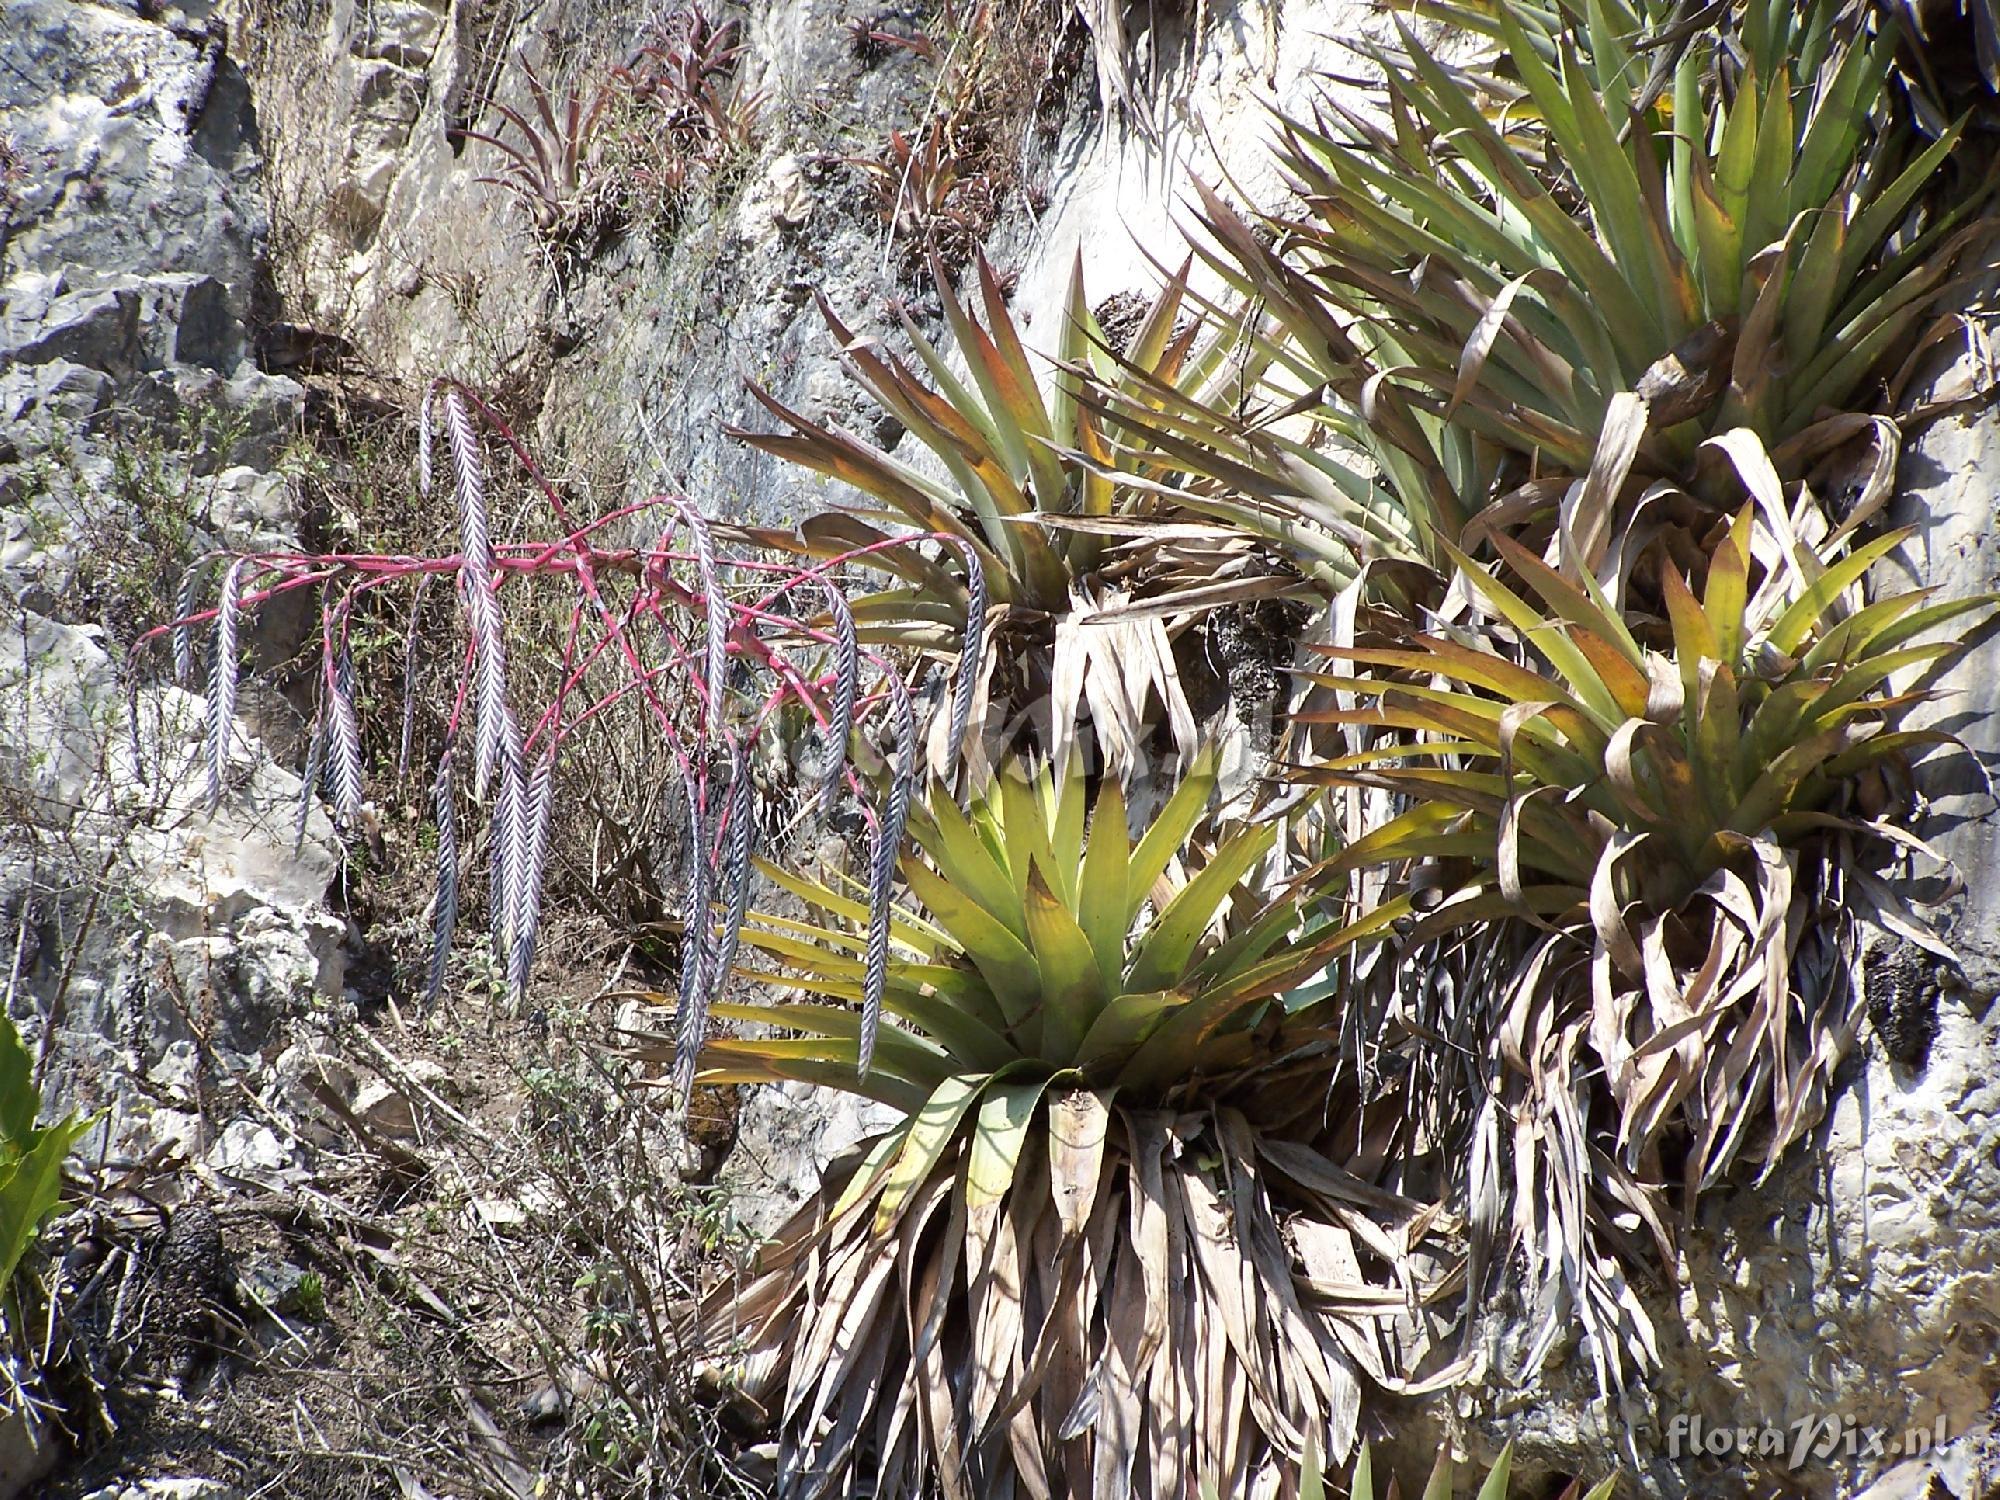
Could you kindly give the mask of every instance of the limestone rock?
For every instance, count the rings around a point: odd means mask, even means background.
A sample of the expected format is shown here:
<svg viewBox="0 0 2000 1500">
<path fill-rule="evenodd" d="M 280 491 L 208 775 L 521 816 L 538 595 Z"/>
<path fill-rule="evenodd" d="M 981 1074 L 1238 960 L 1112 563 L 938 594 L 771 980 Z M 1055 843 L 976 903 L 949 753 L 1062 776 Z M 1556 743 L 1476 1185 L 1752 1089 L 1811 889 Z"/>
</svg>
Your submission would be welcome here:
<svg viewBox="0 0 2000 1500">
<path fill-rule="evenodd" d="M 763 1235 L 775 1231 L 807 1197 L 820 1189 L 822 1176 L 831 1164 L 862 1141 L 892 1127 L 901 1118 L 895 1111 L 857 1096 L 825 1093 L 805 1085 L 787 1084 L 751 1090 L 740 1108 L 736 1149 L 723 1171 L 723 1179 L 731 1188 L 731 1210 L 746 1230 Z"/>
<path fill-rule="evenodd" d="M 256 367 L 253 334 L 265 233 L 258 124 L 247 85 L 207 7 L 83 5 L 59 0 L 0 0 L 9 65 L 0 71 L 0 106 L 12 144 L 27 161 L 0 243 L 0 587 L 11 625 L 0 637 L 0 777 L 9 799 L 0 827 L 0 909 L 9 933 L 28 933 L 12 993 L 17 1017 L 36 1031 L 60 996 L 50 1080 L 54 1098 L 109 1111 L 104 1126 L 114 1153 L 163 1146 L 228 1169 L 271 1170 L 292 1156 L 262 1118 L 232 1117 L 225 1077 L 261 1074 L 289 1031 L 339 994 L 345 926 L 324 908 L 340 854 L 324 815 L 312 807 L 300 824 L 300 784 L 242 724 L 230 734 L 220 805 L 206 806 L 204 701 L 170 680 L 164 650 L 126 660 L 131 631 L 118 603 L 126 589 L 173 593 L 181 563 L 209 548 L 296 548 L 306 522 L 290 485 L 270 467 L 300 415 L 302 388 Z M 281 610 L 245 622 L 256 660 L 280 659 L 297 645 L 297 615 Z"/>
<path fill-rule="evenodd" d="M 354 1113 L 371 1127 L 390 1135 L 413 1136 L 416 1130 L 415 1113 L 409 1098 L 397 1086 L 382 1080 L 374 1080 L 362 1087 L 354 1099 Z"/>
<path fill-rule="evenodd" d="M 0 266 L 9 278 L 23 270 L 63 271 L 79 293 L 135 276 L 209 278 L 220 287 L 223 304 L 239 323 L 249 311 L 264 219 L 254 182 L 259 163 L 254 112 L 241 70 L 224 50 L 219 30 L 186 32 L 117 8 L 58 0 L 3 0 L 0 27 L 8 37 L 9 67 L 0 71 L 0 102 L 17 150 L 29 164 Z"/>
</svg>

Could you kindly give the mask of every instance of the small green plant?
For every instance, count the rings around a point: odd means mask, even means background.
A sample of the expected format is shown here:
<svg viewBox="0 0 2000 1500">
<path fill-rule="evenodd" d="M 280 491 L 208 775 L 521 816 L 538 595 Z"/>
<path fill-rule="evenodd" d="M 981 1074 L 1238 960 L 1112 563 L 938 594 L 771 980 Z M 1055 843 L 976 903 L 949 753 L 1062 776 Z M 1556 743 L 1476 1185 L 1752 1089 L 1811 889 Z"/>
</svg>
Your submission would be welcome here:
<svg viewBox="0 0 2000 1500">
<path fill-rule="evenodd" d="M 35 1079 L 34 1062 L 11 1019 L 0 1014 L 0 1300 L 0 1311 L 11 1305 L 13 1278 L 43 1223 L 60 1205 L 62 1192 L 61 1167 L 73 1147 L 94 1121 L 74 1114 L 48 1126 L 37 1125 L 44 1098 Z"/>
<path fill-rule="evenodd" d="M 1401 1492 L 1392 1476 L 1385 1492 L 1378 1492 L 1370 1445 L 1363 1443 L 1347 1483 L 1347 1500 L 1376 1500 L 1379 1493 L 1392 1500 Z M 1507 1500 L 1511 1492 L 1512 1443 L 1505 1447 L 1477 1491 L 1476 1500 Z M 1440 1451 L 1420 1500 L 1454 1500 L 1456 1474 L 1449 1448 Z M 1327 1500 L 1330 1476 L 1320 1470 L 1310 1450 L 1297 1478 L 1297 1500 Z M 1561 1491 L 1556 1500 L 1612 1500 L 1617 1484 L 1615 1476 L 1602 1482 L 1585 1495 L 1582 1481 L 1573 1481 Z M 1221 1500 L 1221 1494 L 1213 1482 L 1204 1482 L 1201 1489 L 1202 1500 Z"/>
<path fill-rule="evenodd" d="M 324 1322 L 326 1315 L 326 1294 L 324 1281 L 318 1272 L 307 1271 L 301 1275 L 294 1292 L 299 1316 L 310 1322 Z"/>
<path fill-rule="evenodd" d="M 113 482 L 96 490 L 82 483 L 72 459 L 68 486 L 81 509 L 68 514 L 51 504 L 38 524 L 54 538 L 82 529 L 88 543 L 81 551 L 66 607 L 80 616 L 99 620 L 124 645 L 173 617 L 179 584 L 191 564 L 198 566 L 205 512 L 217 491 L 216 475 L 232 462 L 248 430 L 248 418 L 214 403 L 199 403 L 182 410 L 168 423 L 121 430 L 109 447 Z"/>
<path fill-rule="evenodd" d="M 581 1436 L 585 1454 L 595 1464 L 607 1469 L 619 1470 L 629 1459 L 633 1449 L 642 1447 L 648 1435 L 629 1403 L 613 1395 L 595 1402 L 582 1424 Z"/>
<path fill-rule="evenodd" d="M 703 1257 L 714 1257 L 730 1264 L 741 1264 L 752 1255 L 761 1238 L 738 1218 L 732 1184 L 725 1180 L 706 1183 L 681 1183 L 675 1196 L 674 1217 L 682 1227 L 686 1244 Z"/>
</svg>

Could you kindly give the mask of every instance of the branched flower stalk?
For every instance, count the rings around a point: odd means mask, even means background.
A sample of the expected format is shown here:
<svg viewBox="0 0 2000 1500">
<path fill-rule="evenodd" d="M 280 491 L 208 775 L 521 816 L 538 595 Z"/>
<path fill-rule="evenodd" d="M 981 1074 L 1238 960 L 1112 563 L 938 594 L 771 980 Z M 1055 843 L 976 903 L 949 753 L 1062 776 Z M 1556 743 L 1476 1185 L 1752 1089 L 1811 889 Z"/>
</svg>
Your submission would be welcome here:
<svg viewBox="0 0 2000 1500">
<path fill-rule="evenodd" d="M 621 703 L 637 702 L 684 789 L 689 835 L 679 1077 L 690 1077 L 714 995 L 728 980 L 748 899 L 757 812 L 751 761 L 761 737 L 777 730 L 783 709 L 803 707 L 830 751 L 808 799 L 825 813 L 849 790 L 873 832 L 871 907 L 884 923 L 915 782 L 919 729 L 902 662 L 860 645 L 839 577 L 846 564 L 956 539 L 936 532 L 876 537 L 846 553 L 785 562 L 727 550 L 723 534 L 687 499 L 657 494 L 580 523 L 505 423 L 465 387 L 441 382 L 424 397 L 417 484 L 428 495 L 432 480 L 430 416 L 439 413 L 450 453 L 459 550 L 447 556 L 270 552 L 229 559 L 213 607 L 198 610 L 202 564 L 183 582 L 181 617 L 141 640 L 169 640 L 177 667 L 191 654 L 190 631 L 213 622 L 215 659 L 207 696 L 208 801 L 219 805 L 236 698 L 240 618 L 298 590 L 315 590 L 320 601 L 320 695 L 300 826 L 324 774 L 341 827 L 356 827 L 365 807 L 365 763 L 349 621 L 384 590 L 406 585 L 413 593 L 403 669 L 406 706 L 421 667 L 416 614 L 432 578 L 451 579 L 462 603 L 464 631 L 432 796 L 439 848 L 428 993 L 441 993 L 461 899 L 460 785 L 453 747 L 470 738 L 470 803 L 488 808 L 489 925 L 511 996 L 520 1005 L 534 960 L 562 752 L 572 736 Z M 539 585 L 570 591 L 554 694 L 526 713 L 511 697 L 508 664 L 511 604 Z M 495 541 L 480 427 L 496 433 L 557 525 L 551 538 Z M 953 745 L 967 733 L 986 585 L 976 554 L 967 554 L 973 608 L 950 711 Z M 873 784 L 874 758 L 849 754 L 848 741 L 882 715 L 895 750 L 886 787 Z M 406 763 L 415 726 L 405 706 L 396 756 Z M 824 614 L 801 613 L 798 601 L 825 602 Z"/>
<path fill-rule="evenodd" d="M 214 612 L 215 640 L 208 704 L 209 757 L 207 799 L 211 810 L 219 804 L 223 789 L 225 765 L 233 723 L 238 681 L 238 639 L 243 562 L 233 562 L 224 574 L 219 602 Z"/>
<path fill-rule="evenodd" d="M 426 995 L 427 1003 L 434 1003 L 442 992 L 458 908 L 459 856 L 453 788 L 451 749 L 448 745 L 440 758 L 433 789 L 437 846 L 437 889 L 432 911 L 433 939 Z"/>
</svg>

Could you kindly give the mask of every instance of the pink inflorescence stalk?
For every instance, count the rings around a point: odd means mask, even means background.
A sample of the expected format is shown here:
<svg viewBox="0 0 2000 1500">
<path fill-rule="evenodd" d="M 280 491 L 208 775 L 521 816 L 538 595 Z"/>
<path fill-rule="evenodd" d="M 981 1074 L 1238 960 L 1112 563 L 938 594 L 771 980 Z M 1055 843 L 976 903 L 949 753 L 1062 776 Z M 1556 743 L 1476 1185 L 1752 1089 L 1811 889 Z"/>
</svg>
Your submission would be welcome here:
<svg viewBox="0 0 2000 1500">
<path fill-rule="evenodd" d="M 943 533 L 888 538 L 804 565 L 717 546 L 726 533 L 684 498 L 656 494 L 579 525 L 516 436 L 472 391 L 442 381 L 425 391 L 420 417 L 417 486 L 431 494 L 433 421 L 440 413 L 450 456 L 459 550 L 447 556 L 273 552 L 227 559 L 214 608 L 197 607 L 214 555 L 197 560 L 182 580 L 176 620 L 141 639 L 168 638 L 177 679 L 192 675 L 192 630 L 213 621 L 214 653 L 206 706 L 207 801 L 220 804 L 236 700 L 241 615 L 305 588 L 318 591 L 321 615 L 319 689 L 299 820 L 301 838 L 323 779 L 340 826 L 352 831 L 364 814 L 366 756 L 350 626 L 392 586 L 411 585 L 402 667 L 403 712 L 394 755 L 399 776 L 410 759 L 425 652 L 419 614 L 431 579 L 450 577 L 461 599 L 465 638 L 444 660 L 455 668 L 430 797 L 439 841 L 427 997 L 442 994 L 461 901 L 460 797 L 488 808 L 489 919 L 496 957 L 517 1007 L 525 997 L 537 941 L 563 750 L 569 738 L 620 703 L 638 703 L 682 786 L 689 832 L 675 1081 L 683 1094 L 694 1080 L 712 999 L 726 985 L 748 906 L 758 814 L 753 757 L 788 702 L 802 706 L 826 748 L 806 800 L 824 818 L 851 787 L 872 830 L 860 1066 L 869 1067 L 886 983 L 890 900 L 917 775 L 920 731 L 903 668 L 861 645 L 839 572 L 889 549 L 956 543 Z M 567 590 L 572 601 L 553 696 L 536 711 L 518 718 L 510 701 L 507 599 L 534 583 Z M 487 491 L 481 423 L 507 447 L 560 528 L 554 538 L 496 542 Z M 965 548 L 968 628 L 959 654 L 946 740 L 955 763 L 968 731 L 980 664 L 988 590 L 975 551 Z M 847 752 L 856 728 L 885 713 L 893 750 L 885 787 L 875 788 Z M 455 751 L 469 706 L 471 778 L 465 787 Z M 799 599 L 824 602 L 818 617 L 799 615 Z M 613 545 L 634 532 L 653 535 L 650 545 Z"/>
</svg>

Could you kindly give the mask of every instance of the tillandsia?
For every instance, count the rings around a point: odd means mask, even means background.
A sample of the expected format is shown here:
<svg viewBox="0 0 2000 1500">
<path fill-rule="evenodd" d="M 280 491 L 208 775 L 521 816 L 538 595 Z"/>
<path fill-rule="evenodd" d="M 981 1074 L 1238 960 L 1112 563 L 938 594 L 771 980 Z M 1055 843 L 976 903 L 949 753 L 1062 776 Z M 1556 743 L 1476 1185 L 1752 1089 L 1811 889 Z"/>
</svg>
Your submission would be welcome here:
<svg viewBox="0 0 2000 1500">
<path fill-rule="evenodd" d="M 604 124 L 617 96 L 610 80 L 587 92 L 573 88 L 558 105 L 534 69 L 522 68 L 534 109 L 534 119 L 496 100 L 489 104 L 519 136 L 519 143 L 488 132 L 465 129 L 464 136 L 499 151 L 507 160 L 499 175 L 480 177 L 478 181 L 505 189 L 525 208 L 538 233 L 555 240 L 594 230 L 614 207 L 611 185 L 603 170 Z"/>
<path fill-rule="evenodd" d="M 623 91 L 609 136 L 607 173 L 616 180 L 629 216 L 665 227 L 675 224 L 687 198 L 749 150 L 762 110 L 765 94 L 744 84 L 741 65 L 746 48 L 740 21 L 713 21 L 698 3 L 681 6 L 650 27 L 626 62 L 610 75 Z"/>
<path fill-rule="evenodd" d="M 1685 483 L 1702 439 L 1744 427 L 1774 450 L 1832 413 L 1875 408 L 1909 373 L 1898 366 L 1955 325 L 1935 310 L 1994 186 L 1991 173 L 1961 151 L 1957 125 L 1928 142 L 1897 122 L 1882 85 L 1896 43 L 1839 20 L 1832 0 L 1754 0 L 1725 37 L 1664 26 L 1664 7 L 1471 3 L 1434 8 L 1491 36 L 1500 53 L 1467 66 L 1450 65 L 1409 30 L 1373 55 L 1385 71 L 1384 111 L 1370 115 L 1329 97 L 1315 116 L 1281 119 L 1278 159 L 1303 207 L 1254 222 L 1203 188 L 1204 256 L 1236 293 L 1261 299 L 1282 332 L 1264 348 L 1273 368 L 1323 397 L 1315 417 L 1338 445 L 1361 447 L 1379 464 L 1433 564 L 1489 506 L 1502 526 L 1547 520 L 1587 474 L 1619 449 L 1635 492 L 1656 478 Z M 1628 515 L 1631 502 L 1615 493 L 1595 500 Z"/>
<path fill-rule="evenodd" d="M 715 22 L 697 3 L 678 8 L 651 27 L 623 66 L 612 71 L 633 102 L 649 112 L 647 127 L 655 148 L 712 165 L 717 153 L 747 147 L 762 97 L 734 83 L 746 48 L 740 21 Z"/>
<path fill-rule="evenodd" d="M 900 130 L 893 130 L 881 155 L 848 157 L 844 163 L 862 172 L 875 194 L 883 221 L 898 244 L 898 261 L 907 279 L 919 276 L 929 255 L 953 271 L 971 263 L 998 215 L 1005 186 L 987 166 L 962 163 L 948 144 L 949 132 L 946 120 L 933 116 L 927 131 L 919 130 L 915 143 Z"/>
<path fill-rule="evenodd" d="M 506 161 L 500 172 L 477 180 L 506 190 L 520 203 L 546 245 L 560 246 L 591 238 L 632 218 L 670 218 L 698 182 L 748 146 L 759 115 L 762 97 L 734 79 L 744 49 L 739 22 L 713 23 L 699 5 L 686 5 L 656 21 L 622 65 L 611 69 L 593 86 L 575 85 L 558 102 L 533 67 L 522 66 L 533 115 L 492 99 L 488 104 L 514 136 L 466 128 L 463 136 L 500 152 Z"/>
<path fill-rule="evenodd" d="M 352 631 L 356 619 L 395 617 L 385 591 L 405 586 L 412 596 L 402 663 L 406 701 L 424 669 L 417 612 L 430 579 L 450 578 L 459 596 L 464 643 L 434 663 L 448 683 L 432 798 L 439 851 L 428 994 L 442 991 L 468 854 L 459 813 L 465 800 L 488 807 L 489 908 L 496 966 L 519 1005 L 533 966 L 566 745 L 621 704 L 636 709 L 684 786 L 691 876 L 687 883 L 682 1078 L 689 1077 L 706 1031 L 712 991 L 728 973 L 747 902 L 755 809 L 752 750 L 785 713 L 802 712 L 827 739 L 808 802 L 826 811 L 844 788 L 876 831 L 882 880 L 888 880 L 912 792 L 916 728 L 902 664 L 859 642 L 837 580 L 842 567 L 892 550 L 916 557 L 927 544 L 956 545 L 955 534 L 887 536 L 807 564 L 721 549 L 708 521 L 686 499 L 658 494 L 580 522 L 507 427 L 469 389 L 442 383 L 424 395 L 416 484 L 430 497 L 433 414 L 446 434 L 460 545 L 450 556 L 264 553 L 228 559 L 214 608 L 195 609 L 211 559 L 197 561 L 183 587 L 184 616 L 143 639 L 170 638 L 177 668 L 191 658 L 191 630 L 206 623 L 215 632 L 205 746 L 211 806 L 226 796 L 243 618 L 274 600 L 312 590 L 320 600 L 318 700 L 302 798 L 300 829 L 324 779 L 341 827 L 354 829 L 365 814 L 364 701 Z M 536 709 L 518 713 L 507 643 L 530 603 L 508 607 L 536 584 L 565 592 L 551 692 Z M 511 541 L 493 524 L 480 422 L 497 432 L 556 526 L 552 537 Z M 980 656 L 976 635 L 957 656 L 949 734 L 964 736 Z M 851 740 L 887 716 L 899 747 L 886 776 Z M 406 706 L 392 759 L 405 764 L 414 727 Z M 971 596 L 984 589 L 978 557 L 966 558 Z M 801 614 L 798 602 L 826 598 L 826 615 Z"/>
<path fill-rule="evenodd" d="M 1208 826 L 1214 764 L 1198 759 L 1135 843 L 1118 779 L 1103 777 L 1091 807 L 1080 768 L 1031 776 L 1009 762 L 963 812 L 940 782 L 915 810 L 884 962 L 864 891 L 763 867 L 820 921 L 753 913 L 742 942 L 766 961 L 744 975 L 808 998 L 719 1006 L 720 1015 L 773 1032 L 712 1040 L 697 1079 L 712 1084 L 805 1080 L 869 1096 L 906 1115 L 767 1247 L 746 1285 L 718 1290 L 702 1313 L 723 1377 L 779 1425 L 781 1494 L 999 1494 L 1184 1496 L 1203 1479 L 1231 1494 L 1263 1493 L 1310 1450 L 1347 1458 L 1365 1387 L 1398 1388 L 1403 1359 L 1384 1315 L 1422 1300 L 1433 1210 L 1374 1180 L 1402 1111 L 1393 1081 L 1367 1102 L 1328 1092 L 1329 1005 L 1288 1012 L 1278 993 L 1296 969 L 1297 904 L 1256 894 L 1276 830 Z M 637 1053 L 667 1061 L 673 1044 L 639 1034 Z"/>
<path fill-rule="evenodd" d="M 1993 605 L 1991 596 L 1934 602 L 1926 589 L 1866 600 L 1861 580 L 1908 533 L 1830 534 L 1807 492 L 1785 507 L 1746 506 L 1714 544 L 1704 579 L 1662 574 L 1660 615 L 1616 611 L 1589 579 L 1578 585 L 1503 536 L 1495 544 L 1507 574 L 1455 554 L 1473 620 L 1397 629 L 1386 643 L 1323 648 L 1348 670 L 1310 674 L 1324 701 L 1301 708 L 1297 723 L 1338 728 L 1355 748 L 1291 773 L 1305 783 L 1386 793 L 1401 810 L 1343 847 L 1315 877 L 1426 868 L 1444 875 L 1376 904 L 1321 943 L 1320 957 L 1394 936 L 1413 942 L 1474 927 L 1511 934 L 1511 971 L 1463 1028 L 1485 1049 L 1486 1097 L 1469 1151 L 1491 1189 L 1474 1221 L 1475 1268 L 1518 1246 L 1546 1301 L 1571 1307 L 1592 1334 L 1602 1382 L 1623 1383 L 1621 1348 L 1642 1366 L 1655 1357 L 1645 1316 L 1596 1240 L 1633 1250 L 1649 1239 L 1671 1267 L 1674 1219 L 1742 1157 L 1766 1174 L 1825 1111 L 1833 1071 L 1852 1043 L 1865 1005 L 1856 952 L 1865 936 L 1898 937 L 1956 961 L 1886 876 L 1901 861 L 1944 862 L 1900 824 L 1898 800 L 1912 760 L 1959 747 L 1943 730 L 1905 726 L 1924 675 L 1963 646 L 1937 632 Z M 1506 1159 L 1515 1173 L 1510 1222 L 1493 1176 Z"/>
<path fill-rule="evenodd" d="M 945 17 L 946 46 L 919 31 L 909 36 L 876 24 L 892 17 L 859 18 L 851 34 L 859 57 L 871 65 L 895 48 L 921 60 L 928 78 L 924 111 L 906 130 L 891 128 L 887 139 L 873 150 L 827 158 L 858 172 L 872 194 L 884 231 L 881 259 L 909 282 L 921 281 L 927 261 L 936 261 L 956 276 L 972 262 L 998 220 L 1006 197 L 1023 187 L 1029 173 L 1020 133 L 1030 127 L 1020 110 L 1027 101 L 1004 81 L 1022 70 L 1052 64 L 1055 37 L 1033 10 L 981 3 Z M 905 25 L 917 19 L 914 13 L 904 14 Z"/>
<path fill-rule="evenodd" d="M 967 366 L 962 374 L 906 314 L 899 324 L 920 369 L 852 330 L 822 301 L 849 375 L 927 449 L 937 468 L 920 467 L 791 409 L 753 383 L 750 391 L 788 431 L 735 434 L 762 449 L 856 487 L 877 510 L 821 515 L 800 529 L 803 546 L 819 557 L 879 540 L 875 519 L 955 536 L 987 580 L 996 648 L 985 656 L 975 721 L 1016 710 L 1037 717 L 1040 744 L 1065 762 L 1081 725 L 1090 728 L 1104 762 L 1126 777 L 1144 763 L 1147 737 L 1164 724 L 1183 757 L 1197 749 L 1198 728 L 1181 677 L 1191 629 L 1214 610 L 1267 600 L 1323 599 L 1352 578 L 1376 514 L 1335 492 L 1299 454 L 1266 439 L 1221 481 L 1187 469 L 1174 445 L 1195 425 L 1225 426 L 1257 382 L 1233 321 L 1192 317 L 1183 277 L 1171 276 L 1124 349 L 1114 354 L 1085 298 L 1079 263 L 1047 363 L 1030 358 L 990 265 L 975 261 L 976 305 L 963 303 L 942 266 L 932 263 L 945 318 Z M 918 645 L 972 629 L 975 612 L 964 580 L 950 569 L 884 551 L 867 559 L 906 585 L 854 602 L 860 639 L 884 645 Z M 1275 454 L 1260 478 L 1255 457 Z"/>
</svg>

